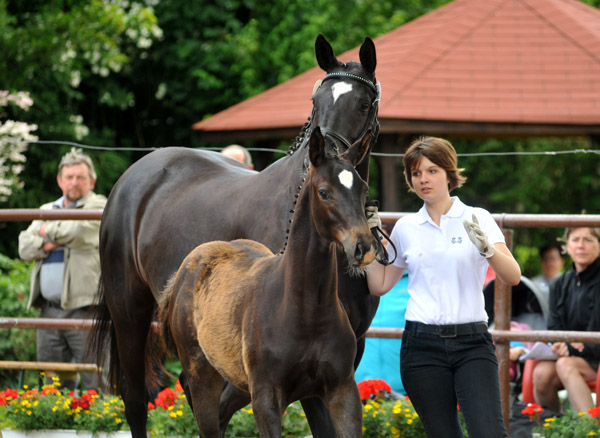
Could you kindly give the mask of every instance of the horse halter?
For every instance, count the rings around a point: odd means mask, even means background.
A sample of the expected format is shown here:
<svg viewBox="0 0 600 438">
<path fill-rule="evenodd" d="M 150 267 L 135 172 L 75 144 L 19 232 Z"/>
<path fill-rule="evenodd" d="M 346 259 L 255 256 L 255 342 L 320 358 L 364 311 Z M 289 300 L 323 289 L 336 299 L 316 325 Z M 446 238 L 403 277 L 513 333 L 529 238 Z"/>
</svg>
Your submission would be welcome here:
<svg viewBox="0 0 600 438">
<path fill-rule="evenodd" d="M 376 141 L 379 133 L 379 123 L 377 119 L 378 106 L 381 96 L 381 85 L 378 81 L 375 85 L 372 81 L 357 75 L 345 72 L 333 72 L 327 74 L 323 79 L 315 84 L 315 92 L 323 81 L 342 77 L 358 81 L 366 85 L 374 91 L 376 95 L 371 105 L 367 119 L 362 131 L 355 141 L 362 139 L 370 129 L 374 137 L 374 142 Z M 331 129 L 321 127 L 321 131 L 325 138 L 334 138 L 343 144 L 347 149 L 351 147 L 352 143 L 345 138 L 345 137 Z M 313 107 L 313 112 L 311 116 L 311 121 L 314 120 L 314 115 L 317 109 Z M 335 146 L 335 142 L 333 142 L 337 153 L 337 146 Z"/>
</svg>

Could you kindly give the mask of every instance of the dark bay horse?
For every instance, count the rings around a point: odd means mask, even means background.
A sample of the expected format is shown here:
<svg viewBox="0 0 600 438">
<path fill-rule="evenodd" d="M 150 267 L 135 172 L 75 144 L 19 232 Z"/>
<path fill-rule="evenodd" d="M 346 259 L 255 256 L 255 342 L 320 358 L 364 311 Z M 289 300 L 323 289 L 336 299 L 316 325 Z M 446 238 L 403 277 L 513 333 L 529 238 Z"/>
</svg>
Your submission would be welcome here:
<svg viewBox="0 0 600 438">
<path fill-rule="evenodd" d="M 127 419 L 134 438 L 145 437 L 147 413 L 146 363 L 151 350 L 150 327 L 160 293 L 188 253 L 199 244 L 214 240 L 252 239 L 261 242 L 274 252 L 284 250 L 295 200 L 307 170 L 308 158 L 306 143 L 309 131 L 318 125 L 327 140 L 328 151 L 342 152 L 369 131 L 378 132 L 377 113 L 379 94 L 375 77 L 376 57 L 374 43 L 367 37 L 359 51 L 360 62 L 339 63 L 325 37 L 320 35 L 314 44 L 318 64 L 327 74 L 313 94 L 313 113 L 303 140 L 295 143 L 288 154 L 260 172 L 250 171 L 219 153 L 183 148 L 166 148 L 150 153 L 132 165 L 114 185 L 105 208 L 100 229 L 101 288 L 95 328 L 92 333 L 100 364 L 108 363 L 108 373 L 125 403 Z M 346 257 L 340 253 L 338 259 L 339 282 L 338 292 L 357 338 L 356 367 L 364 348 L 364 336 L 375 314 L 379 300 L 369 294 L 365 279 L 348 276 Z M 336 434 L 324 404 L 317 397 L 301 401 L 315 438 L 330 438 Z M 232 385 L 227 385 L 222 396 L 223 424 L 248 401 Z M 368 159 L 364 159 L 357 169 L 364 180 L 368 181 Z"/>
<path fill-rule="evenodd" d="M 310 136 L 309 149 L 310 164 L 305 183 L 300 192 L 289 235 L 289 243 L 283 255 L 275 255 L 264 245 L 252 240 L 214 241 L 199 245 L 185 259 L 159 300 L 158 320 L 161 325 L 162 338 L 177 354 L 188 382 L 196 420 L 203 438 L 220 438 L 219 405 L 225 380 L 249 394 L 260 437 L 282 437 L 281 416 L 289 404 L 302 398 L 317 396 L 325 402 L 335 425 L 338 437 L 362 437 L 362 404 L 354 377 L 356 338 L 337 293 L 338 283 L 337 252 L 343 252 L 351 270 L 364 268 L 375 259 L 374 240 L 364 214 L 368 186 L 353 168 L 369 152 L 372 136 L 367 136 L 340 155 L 328 155 L 325 150 L 325 142 L 317 126 Z"/>
</svg>

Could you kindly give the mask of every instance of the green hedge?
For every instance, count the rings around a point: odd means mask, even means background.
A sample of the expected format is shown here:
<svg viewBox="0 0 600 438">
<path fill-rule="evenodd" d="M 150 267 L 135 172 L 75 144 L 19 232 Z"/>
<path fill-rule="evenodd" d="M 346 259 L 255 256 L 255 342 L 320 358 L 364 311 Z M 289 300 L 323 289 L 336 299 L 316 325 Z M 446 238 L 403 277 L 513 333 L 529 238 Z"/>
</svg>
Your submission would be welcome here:
<svg viewBox="0 0 600 438">
<path fill-rule="evenodd" d="M 13 260 L 0 253 L 0 317 L 39 317 L 39 309 L 27 309 L 27 302 L 29 294 L 29 284 L 32 265 L 19 260 Z M 36 331 L 31 329 L 7 328 L 0 328 L 0 356 L 1 360 L 36 361 Z M 36 386 L 38 379 L 38 371 L 32 371 L 24 374 L 25 380 L 23 380 L 23 373 L 17 370 L 0 370 L 0 388 L 10 387 L 15 388 L 24 383 Z"/>
</svg>

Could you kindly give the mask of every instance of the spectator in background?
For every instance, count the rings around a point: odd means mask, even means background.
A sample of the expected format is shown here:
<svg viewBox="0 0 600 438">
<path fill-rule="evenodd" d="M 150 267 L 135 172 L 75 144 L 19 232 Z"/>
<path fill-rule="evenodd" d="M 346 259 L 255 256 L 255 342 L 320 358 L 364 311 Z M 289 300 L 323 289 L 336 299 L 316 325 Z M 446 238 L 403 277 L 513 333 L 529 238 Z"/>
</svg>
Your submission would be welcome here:
<svg viewBox="0 0 600 438">
<path fill-rule="evenodd" d="M 236 144 L 232 144 L 223 149 L 221 153 L 245 165 L 250 169 L 254 169 L 254 166 L 252 162 L 252 158 L 250 153 L 247 149 L 242 146 Z"/>
<path fill-rule="evenodd" d="M 552 283 L 550 290 L 550 314 L 548 322 L 548 330 L 596 331 L 600 331 L 600 228 L 577 227 L 567 229 L 565 233 L 566 250 L 573 262 L 572 267 Z M 552 345 L 552 350 L 560 357 L 555 361 L 541 361 L 535 368 L 533 376 L 535 399 L 543 407 L 559 413 L 561 408 L 557 391 L 563 388 L 567 390 L 570 403 L 574 411 L 585 412 L 594 406 L 591 392 L 586 382 L 595 380 L 600 358 L 600 344 L 575 342 L 571 343 L 557 342 Z"/>
<path fill-rule="evenodd" d="M 564 258 L 563 258 L 561 245 L 557 242 L 550 242 L 540 248 L 540 254 L 542 273 L 532 278 L 532 280 L 547 299 L 549 297 L 550 283 L 561 274 L 564 266 Z"/>
<path fill-rule="evenodd" d="M 26 261 L 34 261 L 28 307 L 41 307 L 41 318 L 60 318 L 77 319 L 90 317 L 88 311 L 96 300 L 100 273 L 99 258 L 99 220 L 34 220 L 28 228 L 19 234 L 19 256 Z M 42 205 L 40 209 L 61 209 L 65 208 L 102 209 L 106 203 L 106 197 L 92 192 L 97 177 L 91 158 L 73 147 L 70 152 L 63 156 L 58 167 L 57 183 L 63 195 L 54 202 Z M 88 333 L 84 330 L 72 330 L 40 329 L 37 333 L 37 360 L 44 362 L 59 362 L 94 363 L 94 357 L 88 357 L 85 346 Z M 78 384 L 78 373 L 58 373 L 62 386 L 74 390 Z M 82 378 L 85 389 L 98 389 L 97 375 L 93 373 L 83 373 Z M 46 371 L 47 383 L 52 383 L 52 373 Z"/>
</svg>

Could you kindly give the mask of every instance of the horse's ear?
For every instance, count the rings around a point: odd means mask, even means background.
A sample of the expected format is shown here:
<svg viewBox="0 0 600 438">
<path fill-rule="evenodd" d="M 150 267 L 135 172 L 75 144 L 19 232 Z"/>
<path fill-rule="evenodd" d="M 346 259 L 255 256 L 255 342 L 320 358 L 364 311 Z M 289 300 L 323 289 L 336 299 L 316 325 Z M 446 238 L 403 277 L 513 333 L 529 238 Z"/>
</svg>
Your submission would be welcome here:
<svg viewBox="0 0 600 438">
<path fill-rule="evenodd" d="M 377 63 L 375 46 L 372 40 L 367 36 L 360 48 L 359 54 L 359 58 L 362 65 L 369 74 L 374 75 L 375 70 Z"/>
<path fill-rule="evenodd" d="M 309 143 L 309 154 L 310 162 L 316 167 L 320 165 L 323 160 L 325 156 L 325 140 L 322 134 L 319 125 L 312 130 Z"/>
<path fill-rule="evenodd" d="M 336 67 L 339 63 L 336 57 L 330 44 L 322 34 L 319 34 L 316 40 L 315 45 L 315 52 L 317 61 L 319 65 L 323 70 L 327 72 Z"/>
<path fill-rule="evenodd" d="M 353 144 L 350 148 L 340 155 L 340 157 L 348 160 L 355 167 L 360 164 L 369 153 L 373 144 L 374 137 L 370 130 L 362 139 Z"/>
</svg>

